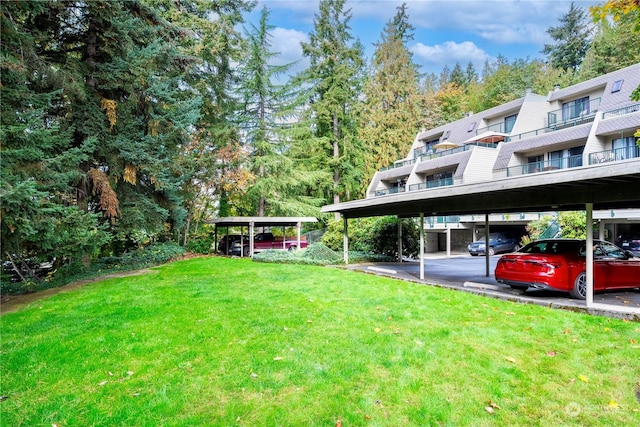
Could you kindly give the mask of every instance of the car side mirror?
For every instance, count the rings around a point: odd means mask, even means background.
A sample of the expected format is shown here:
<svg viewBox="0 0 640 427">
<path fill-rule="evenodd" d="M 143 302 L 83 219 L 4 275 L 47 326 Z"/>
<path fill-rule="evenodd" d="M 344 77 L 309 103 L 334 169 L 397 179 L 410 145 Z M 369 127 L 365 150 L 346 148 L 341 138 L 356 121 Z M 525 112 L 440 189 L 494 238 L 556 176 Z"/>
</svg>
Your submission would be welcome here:
<svg viewBox="0 0 640 427">
<path fill-rule="evenodd" d="M 632 252 L 628 250 L 625 250 L 624 253 L 626 255 L 627 259 L 632 258 L 636 257 L 634 256 L 636 255 Z"/>
</svg>

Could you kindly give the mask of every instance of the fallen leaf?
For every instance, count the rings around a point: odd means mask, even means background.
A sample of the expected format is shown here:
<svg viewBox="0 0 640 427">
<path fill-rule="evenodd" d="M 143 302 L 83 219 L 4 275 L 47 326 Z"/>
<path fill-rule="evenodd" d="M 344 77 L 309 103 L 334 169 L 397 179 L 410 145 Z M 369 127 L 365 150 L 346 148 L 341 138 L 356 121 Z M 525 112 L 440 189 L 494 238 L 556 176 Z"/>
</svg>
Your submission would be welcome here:
<svg viewBox="0 0 640 427">
<path fill-rule="evenodd" d="M 113 373 L 109 371 L 108 374 L 109 376 L 113 376 L 114 374 Z"/>
<path fill-rule="evenodd" d="M 381 332 L 381 329 L 379 328 L 374 328 L 374 332 L 377 333 Z"/>
<path fill-rule="evenodd" d="M 501 409 L 499 405 L 498 405 L 494 402 L 490 400 L 489 402 L 489 406 L 495 409 Z"/>
<path fill-rule="evenodd" d="M 488 406 L 486 406 L 485 409 L 488 413 L 493 414 L 495 413 L 494 409 L 492 407 Z"/>
<path fill-rule="evenodd" d="M 255 378 L 259 377 L 258 376 L 256 373 L 252 372 L 250 373 L 250 377 Z"/>
<path fill-rule="evenodd" d="M 336 427 L 342 427 L 342 423 L 341 420 L 337 420 L 336 425 Z"/>
<path fill-rule="evenodd" d="M 130 376 L 131 376 L 135 373 L 132 371 L 127 371 L 127 375 Z"/>
<path fill-rule="evenodd" d="M 616 410 L 619 406 L 619 404 L 614 400 L 610 400 L 609 405 L 608 403 L 609 408 L 616 408 Z"/>
<path fill-rule="evenodd" d="M 565 329 L 563 333 L 565 334 L 569 334 L 571 331 L 571 330 L 567 328 L 568 329 Z"/>
<path fill-rule="evenodd" d="M 516 363 L 516 359 L 513 359 L 515 358 L 509 356 L 505 356 L 505 360 L 506 360 L 512 363 Z"/>
<path fill-rule="evenodd" d="M 272 360 L 277 361 L 283 360 L 283 357 L 276 356 L 278 357 L 273 357 L 275 358 Z"/>
<path fill-rule="evenodd" d="M 107 384 L 109 382 L 105 380 L 105 381 L 100 382 L 99 385 L 99 386 L 103 386 Z"/>
<path fill-rule="evenodd" d="M 545 354 L 550 357 L 555 357 L 557 354 L 557 352 L 555 351 L 549 351 Z"/>
<path fill-rule="evenodd" d="M 515 312 L 512 312 L 508 311 L 510 312 L 505 312 L 505 314 L 511 316 L 515 315 Z"/>
<path fill-rule="evenodd" d="M 630 339 L 630 344 L 637 344 L 637 340 L 635 339 Z"/>
<path fill-rule="evenodd" d="M 578 378 L 582 381 L 586 383 L 590 382 L 589 381 L 589 380 L 586 376 L 582 375 L 578 375 L 580 376 Z"/>
</svg>

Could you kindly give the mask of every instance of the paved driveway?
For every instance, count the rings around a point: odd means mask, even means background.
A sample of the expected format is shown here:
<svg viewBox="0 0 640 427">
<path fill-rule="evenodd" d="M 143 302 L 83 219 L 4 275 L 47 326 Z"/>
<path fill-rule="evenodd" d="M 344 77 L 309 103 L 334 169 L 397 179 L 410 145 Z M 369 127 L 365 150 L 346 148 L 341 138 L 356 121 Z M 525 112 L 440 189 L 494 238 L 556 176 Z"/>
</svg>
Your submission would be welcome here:
<svg viewBox="0 0 640 427">
<path fill-rule="evenodd" d="M 425 257 L 425 279 L 421 281 L 419 262 L 415 261 L 399 263 L 378 263 L 350 265 L 349 269 L 362 271 L 416 282 L 441 286 L 487 295 L 498 298 L 518 301 L 548 306 L 575 309 L 601 314 L 640 320 L 640 291 L 634 290 L 622 292 L 597 293 L 594 297 L 594 303 L 611 305 L 611 314 L 605 309 L 597 310 L 587 309 L 584 301 L 572 299 L 567 294 L 558 292 L 523 292 L 497 283 L 493 275 L 497 261 L 501 255 L 490 257 L 489 276 L 486 276 L 486 260 L 484 256 L 474 257 L 467 254 L 453 254 L 450 258 L 442 254 L 430 254 Z M 637 313 L 629 315 L 624 314 L 630 310 Z M 620 308 L 621 313 L 616 313 L 616 308 Z"/>
</svg>

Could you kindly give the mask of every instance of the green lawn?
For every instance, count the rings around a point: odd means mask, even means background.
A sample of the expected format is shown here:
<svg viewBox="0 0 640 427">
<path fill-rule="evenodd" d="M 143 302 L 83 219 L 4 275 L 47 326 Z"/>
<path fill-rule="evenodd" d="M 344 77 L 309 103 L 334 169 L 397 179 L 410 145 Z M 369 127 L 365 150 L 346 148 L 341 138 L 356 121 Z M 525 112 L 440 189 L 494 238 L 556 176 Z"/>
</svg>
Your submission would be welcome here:
<svg viewBox="0 0 640 427">
<path fill-rule="evenodd" d="M 618 320 L 501 301 L 470 294 L 325 267 L 261 264 L 246 260 L 211 257 L 191 259 L 162 266 L 145 275 L 105 280 L 39 301 L 1 318 L 1 426 L 334 426 L 340 421 L 342 426 L 515 425 L 638 425 L 640 418 L 640 324 Z"/>
</svg>

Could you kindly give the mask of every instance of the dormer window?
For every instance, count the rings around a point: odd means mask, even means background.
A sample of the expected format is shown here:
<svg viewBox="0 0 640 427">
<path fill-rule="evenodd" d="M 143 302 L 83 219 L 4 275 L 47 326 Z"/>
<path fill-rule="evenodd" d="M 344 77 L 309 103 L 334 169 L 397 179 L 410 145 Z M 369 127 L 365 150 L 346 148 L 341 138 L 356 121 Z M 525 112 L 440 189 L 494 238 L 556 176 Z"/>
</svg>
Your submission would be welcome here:
<svg viewBox="0 0 640 427">
<path fill-rule="evenodd" d="M 443 136 L 441 140 L 444 141 L 448 139 L 451 131 L 446 131 Z"/>
</svg>

